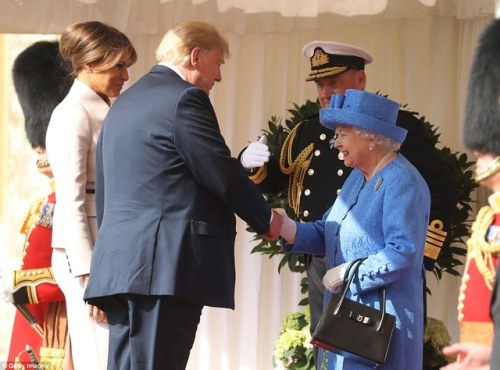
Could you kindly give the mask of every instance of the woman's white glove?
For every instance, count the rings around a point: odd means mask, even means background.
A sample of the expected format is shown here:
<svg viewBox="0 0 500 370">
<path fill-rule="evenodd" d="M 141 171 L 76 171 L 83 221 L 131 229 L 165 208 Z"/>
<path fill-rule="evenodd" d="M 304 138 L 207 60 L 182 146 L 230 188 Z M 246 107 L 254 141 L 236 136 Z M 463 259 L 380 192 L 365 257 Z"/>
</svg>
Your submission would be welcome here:
<svg viewBox="0 0 500 370">
<path fill-rule="evenodd" d="M 249 144 L 242 154 L 240 160 L 243 166 L 248 169 L 251 169 L 263 166 L 263 165 L 269 161 L 270 153 L 269 149 L 267 145 L 267 137 L 263 134 L 258 141 L 255 141 Z"/>
<path fill-rule="evenodd" d="M 324 287 L 331 292 L 335 293 L 339 292 L 343 282 L 344 282 L 344 277 L 345 273 L 348 263 L 345 263 L 328 270 L 324 276 L 322 280 Z"/>
<path fill-rule="evenodd" d="M 289 218 L 284 209 L 280 208 L 277 208 L 273 210 L 283 216 L 283 222 L 282 227 L 280 232 L 280 236 L 284 238 L 287 242 L 289 244 L 294 244 L 296 236 L 297 227 L 296 225 L 296 221 L 293 220 Z"/>
</svg>

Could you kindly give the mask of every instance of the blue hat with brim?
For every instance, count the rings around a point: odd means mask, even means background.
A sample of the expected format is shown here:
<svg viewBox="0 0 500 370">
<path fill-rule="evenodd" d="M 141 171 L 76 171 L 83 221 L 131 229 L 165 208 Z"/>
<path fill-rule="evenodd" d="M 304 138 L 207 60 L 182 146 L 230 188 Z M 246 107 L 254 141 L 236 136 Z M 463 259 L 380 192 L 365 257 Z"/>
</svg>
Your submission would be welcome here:
<svg viewBox="0 0 500 370">
<path fill-rule="evenodd" d="M 346 125 L 360 128 L 392 139 L 400 143 L 406 138 L 407 130 L 403 128 L 396 126 L 396 122 L 399 110 L 399 104 L 389 99 L 379 95 L 360 90 L 349 89 L 345 91 L 345 95 L 337 94 L 332 96 L 329 108 L 324 108 L 320 109 L 320 121 L 322 125 L 329 129 L 334 130 L 338 124 Z"/>
</svg>

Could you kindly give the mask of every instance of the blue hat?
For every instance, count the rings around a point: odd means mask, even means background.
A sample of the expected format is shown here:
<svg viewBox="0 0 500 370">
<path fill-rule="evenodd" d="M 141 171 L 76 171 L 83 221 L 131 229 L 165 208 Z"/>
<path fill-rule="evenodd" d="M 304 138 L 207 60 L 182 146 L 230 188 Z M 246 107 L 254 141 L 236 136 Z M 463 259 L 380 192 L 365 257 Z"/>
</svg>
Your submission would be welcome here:
<svg viewBox="0 0 500 370">
<path fill-rule="evenodd" d="M 332 96 L 329 108 L 322 108 L 320 111 L 320 121 L 322 125 L 329 129 L 334 130 L 338 124 L 353 126 L 388 137 L 400 143 L 404 141 L 407 133 L 406 129 L 396 126 L 396 121 L 399 110 L 399 104 L 389 99 L 382 96 L 360 90 L 349 89 L 345 91 L 345 95 L 337 94 Z"/>
</svg>

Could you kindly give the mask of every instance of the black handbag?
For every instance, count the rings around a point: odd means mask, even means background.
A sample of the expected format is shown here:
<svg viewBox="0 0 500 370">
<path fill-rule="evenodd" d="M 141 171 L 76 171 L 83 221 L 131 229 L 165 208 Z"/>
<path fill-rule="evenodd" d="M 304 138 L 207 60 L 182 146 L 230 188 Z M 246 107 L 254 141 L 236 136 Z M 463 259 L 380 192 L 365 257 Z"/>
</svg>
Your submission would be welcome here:
<svg viewBox="0 0 500 370">
<path fill-rule="evenodd" d="M 385 313 L 385 288 L 379 288 L 380 310 L 362 304 L 346 298 L 346 294 L 355 276 L 357 277 L 357 269 L 364 259 L 359 259 L 352 262 L 346 270 L 342 287 L 340 293 L 332 295 L 313 334 L 311 343 L 318 347 L 345 357 L 353 358 L 372 365 L 385 364 L 395 324 L 395 316 Z"/>
</svg>

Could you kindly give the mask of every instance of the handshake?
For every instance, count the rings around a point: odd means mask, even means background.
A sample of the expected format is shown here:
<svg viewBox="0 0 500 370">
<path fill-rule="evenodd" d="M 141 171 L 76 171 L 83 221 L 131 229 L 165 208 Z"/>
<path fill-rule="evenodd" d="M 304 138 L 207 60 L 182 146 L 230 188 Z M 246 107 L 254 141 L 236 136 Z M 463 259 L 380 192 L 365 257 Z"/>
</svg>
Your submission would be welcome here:
<svg viewBox="0 0 500 370">
<path fill-rule="evenodd" d="M 262 236 L 266 240 L 276 240 L 280 236 L 284 238 L 289 244 L 293 244 L 295 242 L 296 228 L 296 222 L 287 216 L 285 209 L 279 208 L 272 209 L 272 214 L 269 231 Z"/>
</svg>

